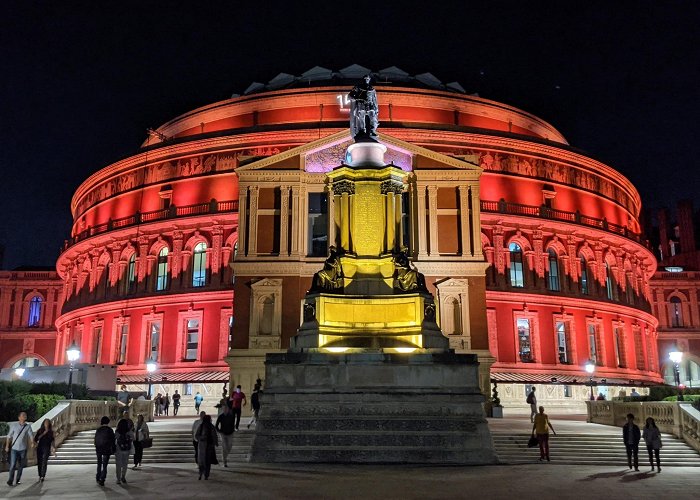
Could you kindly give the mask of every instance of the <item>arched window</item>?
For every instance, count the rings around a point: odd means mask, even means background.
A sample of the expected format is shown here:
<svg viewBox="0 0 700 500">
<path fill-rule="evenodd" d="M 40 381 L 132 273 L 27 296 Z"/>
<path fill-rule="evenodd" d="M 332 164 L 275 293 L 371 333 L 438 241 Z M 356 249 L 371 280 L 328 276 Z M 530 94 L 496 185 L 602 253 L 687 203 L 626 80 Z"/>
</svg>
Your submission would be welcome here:
<svg viewBox="0 0 700 500">
<path fill-rule="evenodd" d="M 40 359 L 36 357 L 32 356 L 28 356 L 17 361 L 12 365 L 12 368 L 29 368 L 43 366 L 47 365 Z"/>
<path fill-rule="evenodd" d="M 605 266 L 605 278 L 607 298 L 610 300 L 614 299 L 613 289 L 614 285 L 614 282 L 610 268 L 608 263 L 606 261 Z"/>
<path fill-rule="evenodd" d="M 201 287 L 206 285 L 206 251 L 207 247 L 204 242 L 199 242 L 194 248 L 192 266 L 192 287 Z"/>
<path fill-rule="evenodd" d="M 556 253 L 553 249 L 548 249 L 548 286 L 549 290 L 554 291 L 560 291 L 561 287 L 560 285 L 559 272 L 559 268 L 558 257 Z"/>
<path fill-rule="evenodd" d="M 35 327 L 40 326 L 42 305 L 42 298 L 39 296 L 35 296 L 29 301 L 28 320 L 27 325 L 30 327 Z"/>
<path fill-rule="evenodd" d="M 675 296 L 670 298 L 670 311 L 671 327 L 683 327 L 682 304 L 680 298 Z"/>
<path fill-rule="evenodd" d="M 157 262 L 157 272 L 156 287 L 156 291 L 162 291 L 167 289 L 168 285 L 168 247 L 163 247 L 160 251 L 158 255 Z"/>
<path fill-rule="evenodd" d="M 581 293 L 584 295 L 589 295 L 588 269 L 587 261 L 583 255 L 580 255 L 581 274 L 580 281 Z"/>
<path fill-rule="evenodd" d="M 134 252 L 129 259 L 127 264 L 123 278 L 122 285 L 122 294 L 130 294 L 135 292 L 136 286 L 136 280 L 135 263 L 136 257 Z"/>
<path fill-rule="evenodd" d="M 509 247 L 510 255 L 510 276 L 511 286 L 516 287 L 524 287 L 524 276 L 523 269 L 522 248 L 516 243 L 510 243 Z"/>
</svg>

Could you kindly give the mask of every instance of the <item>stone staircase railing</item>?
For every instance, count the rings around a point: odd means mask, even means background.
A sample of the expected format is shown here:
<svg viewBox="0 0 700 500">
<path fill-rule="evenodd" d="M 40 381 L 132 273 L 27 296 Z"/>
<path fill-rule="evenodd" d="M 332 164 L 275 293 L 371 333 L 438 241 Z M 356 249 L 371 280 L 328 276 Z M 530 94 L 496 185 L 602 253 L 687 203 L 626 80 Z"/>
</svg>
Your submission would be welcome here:
<svg viewBox="0 0 700 500">
<path fill-rule="evenodd" d="M 98 429 L 102 416 L 108 416 L 113 424 L 118 420 L 119 410 L 118 403 L 114 401 L 72 400 L 65 400 L 59 402 L 54 408 L 31 424 L 32 431 L 36 434 L 40 429 L 43 421 L 47 418 L 51 420 L 55 438 L 55 443 L 57 447 L 69 437 L 81 431 Z M 135 400 L 132 405 L 131 416 L 143 414 L 147 421 L 153 421 L 153 405 L 151 401 L 145 401 Z M 7 453 L 5 451 L 6 436 L 0 436 L 0 471 L 6 471 L 8 467 Z M 28 466 L 36 465 L 36 453 L 34 448 L 28 448 L 27 461 Z"/>
<path fill-rule="evenodd" d="M 625 424 L 627 413 L 635 415 L 635 422 L 642 428 L 647 417 L 652 417 L 661 432 L 671 434 L 683 440 L 700 453 L 700 412 L 691 406 L 690 402 L 630 402 L 608 401 L 587 401 L 588 422 L 620 427 Z"/>
</svg>

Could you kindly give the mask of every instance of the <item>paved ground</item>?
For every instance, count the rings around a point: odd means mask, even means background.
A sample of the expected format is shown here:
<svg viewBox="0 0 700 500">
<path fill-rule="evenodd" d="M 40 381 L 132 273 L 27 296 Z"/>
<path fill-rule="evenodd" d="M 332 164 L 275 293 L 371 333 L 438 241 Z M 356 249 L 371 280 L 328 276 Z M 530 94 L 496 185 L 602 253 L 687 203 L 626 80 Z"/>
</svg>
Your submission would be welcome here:
<svg viewBox="0 0 700 500">
<path fill-rule="evenodd" d="M 430 499 L 434 498 L 539 499 L 631 498 L 636 499 L 697 499 L 700 486 L 700 471 L 696 468 L 670 467 L 659 473 L 650 473 L 646 467 L 637 473 L 618 467 L 567 466 L 556 463 L 506 466 L 464 467 L 291 465 L 236 464 L 235 468 L 214 467 L 210 479 L 199 481 L 196 466 L 185 464 L 147 464 L 147 458 L 143 470 L 127 472 L 127 485 L 116 485 L 114 465 L 110 464 L 108 480 L 104 488 L 95 484 L 93 466 L 49 465 L 46 482 L 38 483 L 36 466 L 25 470 L 23 485 L 9 488 L 4 473 L 0 482 L 0 498 L 16 499 L 111 499 L 122 498 L 195 499 L 199 498 L 270 499 L 346 498 L 358 499 Z M 488 421 L 495 432 L 520 432 L 532 429 L 526 417 Z M 586 425 L 581 416 L 551 417 L 556 430 L 564 432 L 578 432 Z M 191 424 L 192 418 L 182 419 L 162 419 L 154 425 L 161 428 L 184 428 Z M 599 426 L 601 431 L 611 431 L 611 427 Z"/>
</svg>

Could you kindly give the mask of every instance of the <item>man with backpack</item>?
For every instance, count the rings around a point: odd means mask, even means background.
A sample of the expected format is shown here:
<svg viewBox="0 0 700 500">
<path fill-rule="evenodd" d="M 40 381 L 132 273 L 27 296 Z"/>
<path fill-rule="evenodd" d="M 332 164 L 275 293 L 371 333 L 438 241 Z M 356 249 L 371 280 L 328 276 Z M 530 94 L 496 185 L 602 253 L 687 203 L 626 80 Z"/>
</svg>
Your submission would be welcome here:
<svg viewBox="0 0 700 500">
<path fill-rule="evenodd" d="M 526 402 L 530 405 L 531 411 L 530 419 L 532 424 L 537 413 L 537 400 L 535 394 L 535 387 L 533 386 L 530 392 L 527 397 Z"/>
<path fill-rule="evenodd" d="M 30 446 L 34 447 L 33 432 L 30 425 L 26 422 L 27 418 L 27 413 L 23 411 L 18 414 L 18 422 L 13 422 L 10 426 L 5 445 L 5 451 L 10 455 L 10 461 L 9 478 L 7 482 L 9 486 L 13 485 L 15 474 L 15 469 L 17 472 L 16 481 L 16 485 L 21 484 L 21 478 L 28 447 L 28 442 Z"/>
<path fill-rule="evenodd" d="M 96 431 L 94 439 L 94 445 L 96 450 L 97 460 L 97 466 L 96 481 L 100 486 L 104 486 L 107 473 L 107 469 L 110 457 L 116 451 L 115 436 L 114 432 L 109 426 L 110 420 L 108 416 L 103 416 L 101 420 L 101 425 Z"/>
</svg>

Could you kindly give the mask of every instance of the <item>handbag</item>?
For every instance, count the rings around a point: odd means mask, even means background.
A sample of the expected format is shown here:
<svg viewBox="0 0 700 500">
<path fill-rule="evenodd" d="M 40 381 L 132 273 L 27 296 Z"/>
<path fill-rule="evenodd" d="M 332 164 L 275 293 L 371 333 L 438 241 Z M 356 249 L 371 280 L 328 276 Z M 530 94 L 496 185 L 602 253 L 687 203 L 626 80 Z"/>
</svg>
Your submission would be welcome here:
<svg viewBox="0 0 700 500">
<path fill-rule="evenodd" d="M 146 449 L 147 448 L 151 448 L 153 444 L 153 438 L 149 437 L 141 441 L 142 445 L 142 448 Z"/>
<path fill-rule="evenodd" d="M 529 439 L 527 444 L 528 448 L 532 448 L 538 446 L 539 442 L 538 438 L 534 436 L 531 436 Z"/>
</svg>

